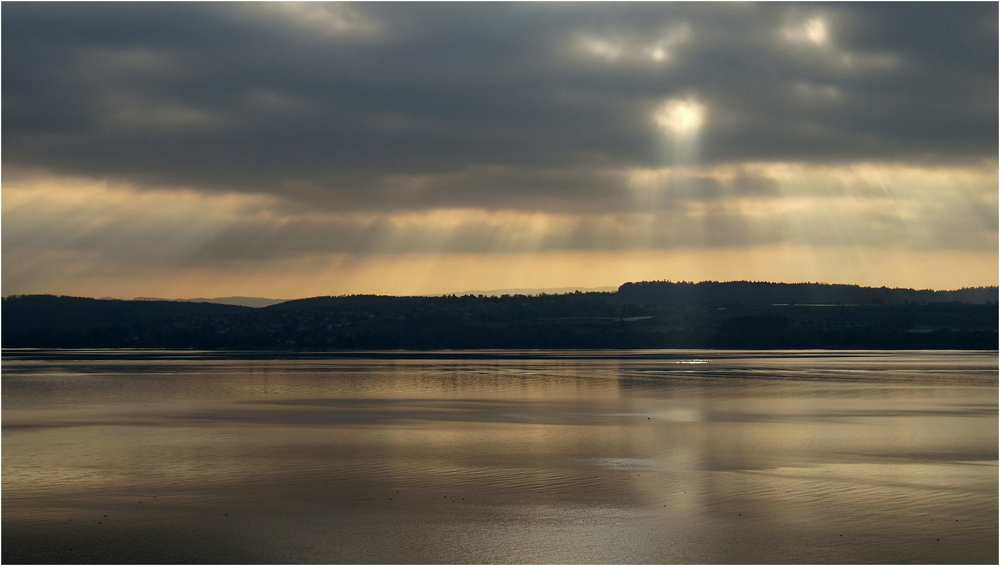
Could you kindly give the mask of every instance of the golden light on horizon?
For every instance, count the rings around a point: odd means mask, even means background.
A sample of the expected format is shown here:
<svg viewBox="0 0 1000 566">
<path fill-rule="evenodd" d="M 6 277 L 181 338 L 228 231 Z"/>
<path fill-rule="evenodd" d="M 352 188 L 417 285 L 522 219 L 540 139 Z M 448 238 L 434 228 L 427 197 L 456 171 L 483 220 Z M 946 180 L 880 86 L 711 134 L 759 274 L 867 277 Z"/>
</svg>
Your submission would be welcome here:
<svg viewBox="0 0 1000 566">
<path fill-rule="evenodd" d="M 943 289 L 996 284 L 996 218 L 985 213 L 998 207 L 996 163 L 974 165 L 945 167 L 867 163 L 834 166 L 791 163 L 751 163 L 734 166 L 686 165 L 620 172 L 627 191 L 617 209 L 565 212 L 561 211 L 440 207 L 423 210 L 344 211 L 310 208 L 273 196 L 144 189 L 102 180 L 71 177 L 7 175 L 3 193 L 4 294 L 43 293 L 91 296 L 264 296 L 280 298 L 351 293 L 420 294 L 456 292 L 469 289 L 583 287 L 615 286 L 637 280 L 757 279 L 789 282 L 814 281 Z M 427 175 L 426 182 L 431 187 L 438 179 Z"/>
<path fill-rule="evenodd" d="M 176 269 L 151 269 L 141 272 L 96 270 L 82 258 L 69 258 L 62 268 L 72 274 L 72 292 L 63 280 L 37 286 L 37 293 L 130 299 L 139 296 L 174 298 L 248 296 L 287 299 L 317 296 L 353 294 L 414 295 L 453 293 L 476 289 L 583 287 L 616 287 L 625 282 L 659 280 L 688 281 L 717 280 L 746 280 L 792 282 L 815 282 L 944 290 L 984 285 L 982 274 L 998 274 L 995 253 L 914 251 L 903 248 L 876 249 L 857 246 L 826 247 L 821 259 L 813 246 L 779 245 L 748 248 L 641 250 L 625 252 L 542 252 L 527 254 L 400 254 L 363 257 L 340 253 L 241 265 L 205 266 Z"/>
</svg>

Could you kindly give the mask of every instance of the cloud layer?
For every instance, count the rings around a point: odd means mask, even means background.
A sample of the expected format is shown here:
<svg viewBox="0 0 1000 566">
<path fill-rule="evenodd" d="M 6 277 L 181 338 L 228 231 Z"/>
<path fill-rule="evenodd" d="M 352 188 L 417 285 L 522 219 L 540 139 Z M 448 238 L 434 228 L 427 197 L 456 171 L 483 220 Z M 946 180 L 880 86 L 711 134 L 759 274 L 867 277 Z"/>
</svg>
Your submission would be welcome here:
<svg viewBox="0 0 1000 566">
<path fill-rule="evenodd" d="M 15 3 L 3 6 L 4 284 L 22 293 L 57 266 L 37 258 L 84 257 L 102 265 L 181 269 L 343 254 L 480 254 L 737 248 L 767 246 L 861 246 L 996 254 L 997 233 L 998 13 L 997 4 L 461 3 Z"/>
</svg>

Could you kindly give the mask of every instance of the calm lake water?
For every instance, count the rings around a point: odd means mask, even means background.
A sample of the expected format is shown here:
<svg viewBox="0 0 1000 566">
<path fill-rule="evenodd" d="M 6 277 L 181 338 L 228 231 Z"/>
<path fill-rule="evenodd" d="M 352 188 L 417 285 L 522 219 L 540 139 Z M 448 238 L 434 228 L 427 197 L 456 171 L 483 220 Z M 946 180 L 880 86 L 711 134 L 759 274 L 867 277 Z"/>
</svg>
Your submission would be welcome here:
<svg viewBox="0 0 1000 566">
<path fill-rule="evenodd" d="M 346 353 L 334 355 L 140 351 L 4 351 L 2 371 L 2 562 L 274 563 L 996 563 L 998 554 L 998 357 L 996 352 L 754 352 L 696 351 Z"/>
</svg>

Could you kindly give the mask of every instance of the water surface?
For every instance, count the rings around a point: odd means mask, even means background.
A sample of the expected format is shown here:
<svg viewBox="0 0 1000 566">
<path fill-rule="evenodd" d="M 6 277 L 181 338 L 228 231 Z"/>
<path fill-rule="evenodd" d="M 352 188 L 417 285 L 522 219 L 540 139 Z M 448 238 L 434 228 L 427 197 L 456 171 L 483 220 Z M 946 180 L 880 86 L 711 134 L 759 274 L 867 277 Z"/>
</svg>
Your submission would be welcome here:
<svg viewBox="0 0 1000 566">
<path fill-rule="evenodd" d="M 292 354 L 143 351 L 4 351 L 3 366 L 3 562 L 278 563 L 996 563 L 998 548 L 998 400 L 996 352 L 744 352 L 688 351 L 575 352 L 527 351 Z"/>
</svg>

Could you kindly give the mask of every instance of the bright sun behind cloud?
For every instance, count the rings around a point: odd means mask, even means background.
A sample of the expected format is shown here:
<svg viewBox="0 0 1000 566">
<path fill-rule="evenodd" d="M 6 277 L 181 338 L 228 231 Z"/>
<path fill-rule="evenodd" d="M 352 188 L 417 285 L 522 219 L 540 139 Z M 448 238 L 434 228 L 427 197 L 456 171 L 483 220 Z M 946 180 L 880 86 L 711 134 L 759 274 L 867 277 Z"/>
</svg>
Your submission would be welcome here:
<svg viewBox="0 0 1000 566">
<path fill-rule="evenodd" d="M 668 100 L 654 112 L 653 120 L 659 127 L 676 135 L 690 135 L 698 132 L 704 124 L 705 114 L 705 107 L 696 99 L 692 97 L 676 98 Z"/>
</svg>

